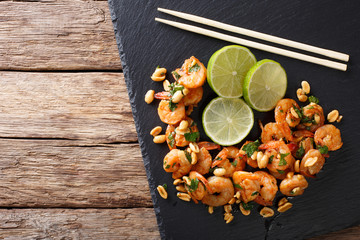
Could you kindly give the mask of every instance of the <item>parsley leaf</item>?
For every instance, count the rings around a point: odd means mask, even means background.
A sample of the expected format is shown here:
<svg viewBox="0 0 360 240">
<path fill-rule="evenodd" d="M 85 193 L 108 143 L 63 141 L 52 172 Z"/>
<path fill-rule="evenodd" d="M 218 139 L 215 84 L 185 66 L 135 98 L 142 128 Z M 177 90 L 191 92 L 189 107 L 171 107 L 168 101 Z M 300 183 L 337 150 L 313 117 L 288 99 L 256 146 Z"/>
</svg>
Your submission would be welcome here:
<svg viewBox="0 0 360 240">
<path fill-rule="evenodd" d="M 274 156 L 275 155 L 271 155 L 269 159 L 269 164 L 271 164 L 273 160 Z"/>
<path fill-rule="evenodd" d="M 175 143 L 175 139 L 174 138 L 175 132 L 171 132 L 168 136 L 168 141 L 169 139 L 168 144 L 171 145 L 169 146 L 173 148 Z"/>
<path fill-rule="evenodd" d="M 162 185 L 166 191 L 167 189 L 167 184 L 166 183 Z"/>
<path fill-rule="evenodd" d="M 241 204 L 245 210 L 251 210 L 254 206 L 252 202 L 248 202 L 248 203 L 241 202 Z"/>
<path fill-rule="evenodd" d="M 191 164 L 192 160 L 190 153 L 186 151 L 184 151 L 185 153 L 185 155 L 190 164 Z"/>
<path fill-rule="evenodd" d="M 173 71 L 172 73 L 176 81 L 181 77 L 176 71 Z"/>
<path fill-rule="evenodd" d="M 279 174 L 284 174 L 286 172 L 282 170 L 277 170 Z"/>
<path fill-rule="evenodd" d="M 299 118 L 302 118 L 302 114 L 300 110 L 294 105 L 293 106 L 293 107 L 296 113 L 298 114 Z"/>
<path fill-rule="evenodd" d="M 184 88 L 185 87 L 179 84 L 173 83 L 172 82 L 169 86 L 170 90 L 171 91 L 169 91 L 172 96 L 174 95 L 176 91 L 182 91 Z"/>
<path fill-rule="evenodd" d="M 312 95 L 313 96 L 309 96 L 309 98 L 308 96 L 309 102 L 313 102 L 317 104 L 319 103 L 319 99 Z"/>
<path fill-rule="evenodd" d="M 301 145 L 299 149 L 297 150 L 295 156 L 297 157 L 295 158 L 301 159 L 305 153 L 305 150 L 302 145 Z"/>
<path fill-rule="evenodd" d="M 285 157 L 289 155 L 291 153 L 288 153 L 284 154 L 280 153 L 280 160 L 278 164 L 278 166 L 284 166 L 287 164 L 287 160 L 286 162 Z"/>
<path fill-rule="evenodd" d="M 186 133 L 184 134 L 186 141 L 195 142 L 196 142 L 199 137 L 200 137 L 200 133 L 198 132 L 189 132 L 191 133 Z"/>
<path fill-rule="evenodd" d="M 238 184 L 234 184 L 233 183 L 234 187 L 241 189 L 244 189 Z"/>
<path fill-rule="evenodd" d="M 251 157 L 255 151 L 258 151 L 258 146 L 259 148 L 260 144 L 258 140 L 254 141 L 256 142 L 251 142 L 247 144 L 243 147 L 243 149 L 246 153 L 248 157 Z"/>
<path fill-rule="evenodd" d="M 252 196 L 259 194 L 259 192 L 258 191 L 254 191 L 251 195 Z"/>
<path fill-rule="evenodd" d="M 317 145 L 317 149 L 319 150 L 321 154 L 327 154 L 328 152 L 328 147 L 326 145 L 322 146 L 321 145 Z"/>
<path fill-rule="evenodd" d="M 198 187 L 199 180 L 196 178 L 195 179 L 191 179 L 191 182 L 189 186 L 188 184 L 189 190 L 190 192 L 194 192 Z"/>
<path fill-rule="evenodd" d="M 165 169 L 169 169 L 170 167 L 170 165 L 166 165 Z"/>
<path fill-rule="evenodd" d="M 189 68 L 188 72 L 191 73 L 192 72 L 196 72 L 200 70 L 200 66 L 196 63 L 194 66 L 190 67 Z"/>
<path fill-rule="evenodd" d="M 236 166 L 238 162 L 236 159 L 235 161 L 230 163 L 234 166 Z"/>
<path fill-rule="evenodd" d="M 172 112 L 173 111 L 177 108 L 177 103 L 173 103 L 170 99 L 169 104 L 169 108 Z"/>
</svg>

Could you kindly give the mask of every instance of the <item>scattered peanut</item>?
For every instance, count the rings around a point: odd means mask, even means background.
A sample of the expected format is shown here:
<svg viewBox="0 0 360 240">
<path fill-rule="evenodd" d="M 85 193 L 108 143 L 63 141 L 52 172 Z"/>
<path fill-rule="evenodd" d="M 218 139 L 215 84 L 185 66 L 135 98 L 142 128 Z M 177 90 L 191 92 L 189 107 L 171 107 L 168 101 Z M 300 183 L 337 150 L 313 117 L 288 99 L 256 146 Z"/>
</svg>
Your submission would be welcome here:
<svg viewBox="0 0 360 240">
<path fill-rule="evenodd" d="M 167 70 L 164 68 L 156 68 L 154 72 L 151 77 L 152 80 L 155 81 L 162 81 L 164 80 L 166 76 L 165 77 Z"/>
<path fill-rule="evenodd" d="M 304 90 L 300 88 L 298 88 L 296 93 L 299 100 L 299 101 L 304 102 L 307 100 L 307 96 L 305 94 Z"/>
<path fill-rule="evenodd" d="M 283 205 L 288 202 L 287 198 L 283 197 L 285 198 L 283 198 L 279 201 L 278 206 L 279 207 Z"/>
<path fill-rule="evenodd" d="M 158 185 L 160 186 L 157 186 L 157 190 L 159 194 L 163 199 L 167 199 L 168 195 L 166 190 L 165 189 L 162 185 Z"/>
<path fill-rule="evenodd" d="M 293 107 L 291 107 L 290 110 L 291 114 L 296 118 L 299 118 L 299 115 L 298 115 Z"/>
<path fill-rule="evenodd" d="M 154 90 L 148 90 L 146 94 L 145 93 L 145 97 L 144 99 L 147 104 L 149 104 L 154 100 L 154 96 L 155 92 Z"/>
<path fill-rule="evenodd" d="M 294 188 L 291 192 L 291 194 L 295 195 L 294 196 L 298 194 L 301 190 L 300 187 L 298 187 Z"/>
<path fill-rule="evenodd" d="M 334 122 L 339 118 L 339 114 L 338 110 L 334 110 L 330 112 L 327 116 L 327 120 L 330 122 Z"/>
<path fill-rule="evenodd" d="M 190 93 L 190 90 L 186 88 L 185 87 L 182 91 L 184 96 L 185 96 Z"/>
<path fill-rule="evenodd" d="M 184 182 L 183 181 L 182 179 L 175 179 L 173 183 L 173 185 L 177 186 L 178 185 Z"/>
<path fill-rule="evenodd" d="M 341 114 L 336 121 L 337 122 L 339 123 L 342 119 L 343 117 Z"/>
<path fill-rule="evenodd" d="M 184 186 L 184 185 L 181 184 L 181 185 L 176 186 L 176 190 L 180 192 L 186 193 L 187 191 Z"/>
<path fill-rule="evenodd" d="M 188 201 L 188 203 L 191 199 L 190 195 L 186 193 L 182 193 L 178 192 L 177 195 L 178 198 L 184 201 Z"/>
<path fill-rule="evenodd" d="M 197 155 L 195 152 L 191 152 L 191 165 L 195 165 L 196 164 L 198 160 Z"/>
<path fill-rule="evenodd" d="M 226 172 L 227 171 L 223 168 L 216 168 L 213 173 L 215 176 L 220 177 L 224 176 Z"/>
<path fill-rule="evenodd" d="M 309 94 L 310 92 L 310 86 L 308 82 L 307 81 L 303 81 L 301 82 L 302 90 L 306 93 L 304 94 Z"/>
<path fill-rule="evenodd" d="M 228 205 L 224 205 L 224 208 L 225 212 L 230 213 L 232 210 L 232 208 L 230 204 L 226 204 Z"/>
<path fill-rule="evenodd" d="M 199 149 L 198 145 L 194 142 L 190 142 L 189 146 L 192 151 L 192 152 L 199 153 Z"/>
<path fill-rule="evenodd" d="M 314 119 L 317 125 L 320 121 L 320 116 L 317 114 L 315 114 L 314 117 Z"/>
<path fill-rule="evenodd" d="M 298 97 L 299 101 L 302 102 L 306 102 L 308 98 L 306 95 L 302 95 Z"/>
<path fill-rule="evenodd" d="M 164 135 L 158 135 L 154 137 L 153 140 L 154 143 L 159 144 L 164 143 L 166 140 L 166 136 Z"/>
<path fill-rule="evenodd" d="M 187 129 L 189 125 L 188 121 L 184 120 L 182 120 L 179 125 L 178 128 L 180 130 L 186 130 Z"/>
<path fill-rule="evenodd" d="M 318 160 L 318 157 L 314 157 L 312 158 L 308 158 L 305 163 L 304 166 L 306 167 L 310 167 L 314 165 Z"/>
<path fill-rule="evenodd" d="M 182 92 L 180 91 L 176 91 L 173 96 L 171 101 L 174 103 L 179 103 L 183 97 L 184 96 Z"/>
<path fill-rule="evenodd" d="M 155 127 L 150 131 L 150 135 L 155 136 L 156 136 L 160 134 L 162 130 L 162 127 L 161 126 L 157 126 Z"/>
<path fill-rule="evenodd" d="M 235 193 L 237 194 L 234 195 L 235 198 L 240 199 L 240 192 L 239 191 Z"/>
<path fill-rule="evenodd" d="M 251 159 L 253 160 L 257 160 L 257 156 L 258 152 L 256 151 L 252 154 Z"/>
<path fill-rule="evenodd" d="M 263 156 L 259 161 L 259 159 L 257 160 L 258 164 L 258 166 L 261 170 L 261 168 L 266 168 L 268 164 L 269 160 L 269 156 L 267 155 L 263 155 Z"/>
<path fill-rule="evenodd" d="M 288 172 L 286 176 L 286 178 L 292 178 L 294 176 L 294 172 Z"/>
<path fill-rule="evenodd" d="M 226 224 L 230 223 L 234 218 L 234 216 L 232 215 L 226 220 Z"/>
<path fill-rule="evenodd" d="M 279 213 L 280 212 L 284 212 L 288 210 L 293 206 L 290 202 L 287 202 L 282 205 L 277 209 Z"/>
<path fill-rule="evenodd" d="M 191 181 L 189 177 L 188 176 L 184 176 L 183 179 L 183 181 L 186 183 L 184 184 L 191 185 Z"/>
<path fill-rule="evenodd" d="M 209 214 L 213 214 L 214 211 L 213 206 L 208 206 L 208 210 Z"/>
<path fill-rule="evenodd" d="M 296 160 L 294 166 L 295 173 L 296 172 L 300 172 L 300 160 Z"/>
<path fill-rule="evenodd" d="M 225 220 L 227 224 L 231 222 L 234 218 L 234 217 L 231 213 L 227 213 L 227 211 L 224 215 L 224 220 Z"/>
<path fill-rule="evenodd" d="M 261 209 L 260 214 L 261 215 L 265 218 L 272 217 L 274 214 L 274 210 L 268 207 L 265 207 Z"/>
<path fill-rule="evenodd" d="M 238 207 L 240 207 L 240 211 L 241 211 L 243 215 L 247 216 L 252 212 L 249 210 L 245 210 L 240 202 L 240 206 Z"/>
<path fill-rule="evenodd" d="M 235 203 L 236 199 L 234 196 L 233 198 L 227 203 L 231 205 Z"/>
</svg>

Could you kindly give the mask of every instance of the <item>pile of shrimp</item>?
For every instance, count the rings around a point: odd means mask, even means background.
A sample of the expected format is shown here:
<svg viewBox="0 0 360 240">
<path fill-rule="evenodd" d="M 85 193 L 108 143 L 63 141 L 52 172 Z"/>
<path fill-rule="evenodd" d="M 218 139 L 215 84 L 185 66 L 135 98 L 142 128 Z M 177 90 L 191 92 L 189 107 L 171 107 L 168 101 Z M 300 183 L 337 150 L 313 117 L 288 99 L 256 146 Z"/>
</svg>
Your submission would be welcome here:
<svg viewBox="0 0 360 240">
<path fill-rule="evenodd" d="M 189 116 L 192 110 L 201 99 L 203 94 L 202 86 L 206 80 L 206 68 L 198 59 L 192 57 L 185 61 L 181 68 L 172 72 L 175 82 L 171 83 L 165 80 L 164 85 L 165 91 L 154 94 L 155 98 L 161 100 L 158 107 L 158 114 L 162 122 L 168 124 L 164 135 L 159 135 L 162 127 L 156 127 L 151 131 L 155 143 L 161 143 L 166 142 L 170 150 L 163 159 L 163 167 L 166 172 L 171 173 L 178 191 L 177 197 L 185 201 L 201 202 L 208 206 L 209 214 L 213 213 L 215 207 L 224 206 L 224 220 L 228 223 L 234 219 L 232 212 L 234 204 L 238 205 L 241 212 L 245 215 L 249 215 L 254 202 L 262 206 L 260 213 L 263 217 L 271 217 L 275 214 L 272 207 L 277 194 L 282 196 L 276 211 L 281 212 L 288 211 L 292 206 L 286 197 L 302 195 L 308 186 L 307 178 L 314 178 L 320 171 L 329 156 L 328 152 L 340 149 L 342 145 L 340 130 L 331 124 L 326 124 L 323 109 L 315 100 L 306 105 L 301 108 L 294 99 L 280 99 L 275 108 L 275 121 L 260 126 L 262 130 L 260 140 L 252 141 L 247 141 L 241 146 L 223 146 L 210 142 L 199 141 L 200 135 L 196 124 Z M 166 71 L 161 68 L 157 68 L 152 77 L 164 80 Z M 165 188 L 159 184 L 158 189 L 160 195 L 166 199 L 167 193 Z M 308 100 L 303 91 L 297 91 L 301 93 L 299 99 Z M 332 111 L 330 118 L 328 122 L 335 122 Z"/>
</svg>

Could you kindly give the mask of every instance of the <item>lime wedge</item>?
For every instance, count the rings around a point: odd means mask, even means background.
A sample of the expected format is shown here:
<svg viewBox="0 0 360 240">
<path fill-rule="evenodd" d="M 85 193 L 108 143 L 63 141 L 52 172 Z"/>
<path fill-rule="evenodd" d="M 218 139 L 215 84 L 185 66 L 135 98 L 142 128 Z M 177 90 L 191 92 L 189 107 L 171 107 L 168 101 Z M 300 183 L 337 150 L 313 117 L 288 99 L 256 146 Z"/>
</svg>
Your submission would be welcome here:
<svg viewBox="0 0 360 240">
<path fill-rule="evenodd" d="M 202 117 L 202 121 L 205 132 L 214 142 L 221 145 L 228 146 L 233 145 L 238 143 L 246 137 L 252 128 L 254 123 L 254 118 L 253 113 L 251 109 L 243 100 L 236 98 L 225 98 L 219 97 L 212 100 L 205 108 Z"/>
<path fill-rule="evenodd" d="M 243 82 L 247 72 L 256 62 L 256 58 L 250 51 L 250 50 L 244 47 L 236 45 L 231 45 L 222 48 L 214 53 L 211 57 L 208 63 L 207 70 L 207 80 L 212 89 L 221 97 L 234 98 L 240 98 L 243 94 Z"/>
<path fill-rule="evenodd" d="M 265 59 L 260 61 L 251 68 L 247 74 L 244 83 L 244 98 L 249 105 L 254 109 L 262 112 L 269 111 L 275 107 L 278 101 L 284 97 L 286 91 L 287 85 L 287 76 L 285 71 L 280 64 L 272 60 Z"/>
</svg>

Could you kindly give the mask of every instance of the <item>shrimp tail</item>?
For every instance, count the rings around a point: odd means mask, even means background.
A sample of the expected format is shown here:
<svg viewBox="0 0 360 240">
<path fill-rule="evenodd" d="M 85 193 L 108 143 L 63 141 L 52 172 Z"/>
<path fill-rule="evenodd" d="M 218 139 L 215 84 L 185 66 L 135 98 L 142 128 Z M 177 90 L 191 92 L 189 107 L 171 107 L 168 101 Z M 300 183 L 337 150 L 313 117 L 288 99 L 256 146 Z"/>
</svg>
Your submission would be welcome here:
<svg viewBox="0 0 360 240">
<path fill-rule="evenodd" d="M 271 141 L 260 145 L 258 148 L 260 150 L 270 149 L 274 149 L 280 147 L 280 146 L 282 143 L 282 141 Z"/>
<path fill-rule="evenodd" d="M 215 158 L 215 161 L 212 163 L 211 168 L 213 168 L 226 160 L 228 156 L 229 152 L 230 151 L 226 148 L 223 148 L 218 154 Z"/>
<path fill-rule="evenodd" d="M 202 141 L 203 142 L 199 142 L 197 143 L 200 150 L 203 146 L 206 150 L 213 150 L 220 149 L 221 147 L 221 146 L 212 142 Z"/>
<path fill-rule="evenodd" d="M 288 126 L 286 122 L 282 122 L 280 123 L 276 123 L 278 124 L 283 135 L 284 137 L 285 135 L 286 140 L 289 141 L 293 141 L 293 136 L 292 136 L 290 127 Z"/>
<path fill-rule="evenodd" d="M 154 97 L 155 99 L 168 100 L 171 98 L 171 94 L 168 92 L 165 91 L 161 92 L 155 93 Z"/>
<path fill-rule="evenodd" d="M 205 186 L 207 190 L 210 194 L 214 194 L 213 193 L 209 184 L 209 183 L 205 177 L 199 173 L 195 171 L 191 171 L 190 174 L 193 173 L 195 174 L 196 178 L 202 182 Z"/>
</svg>

